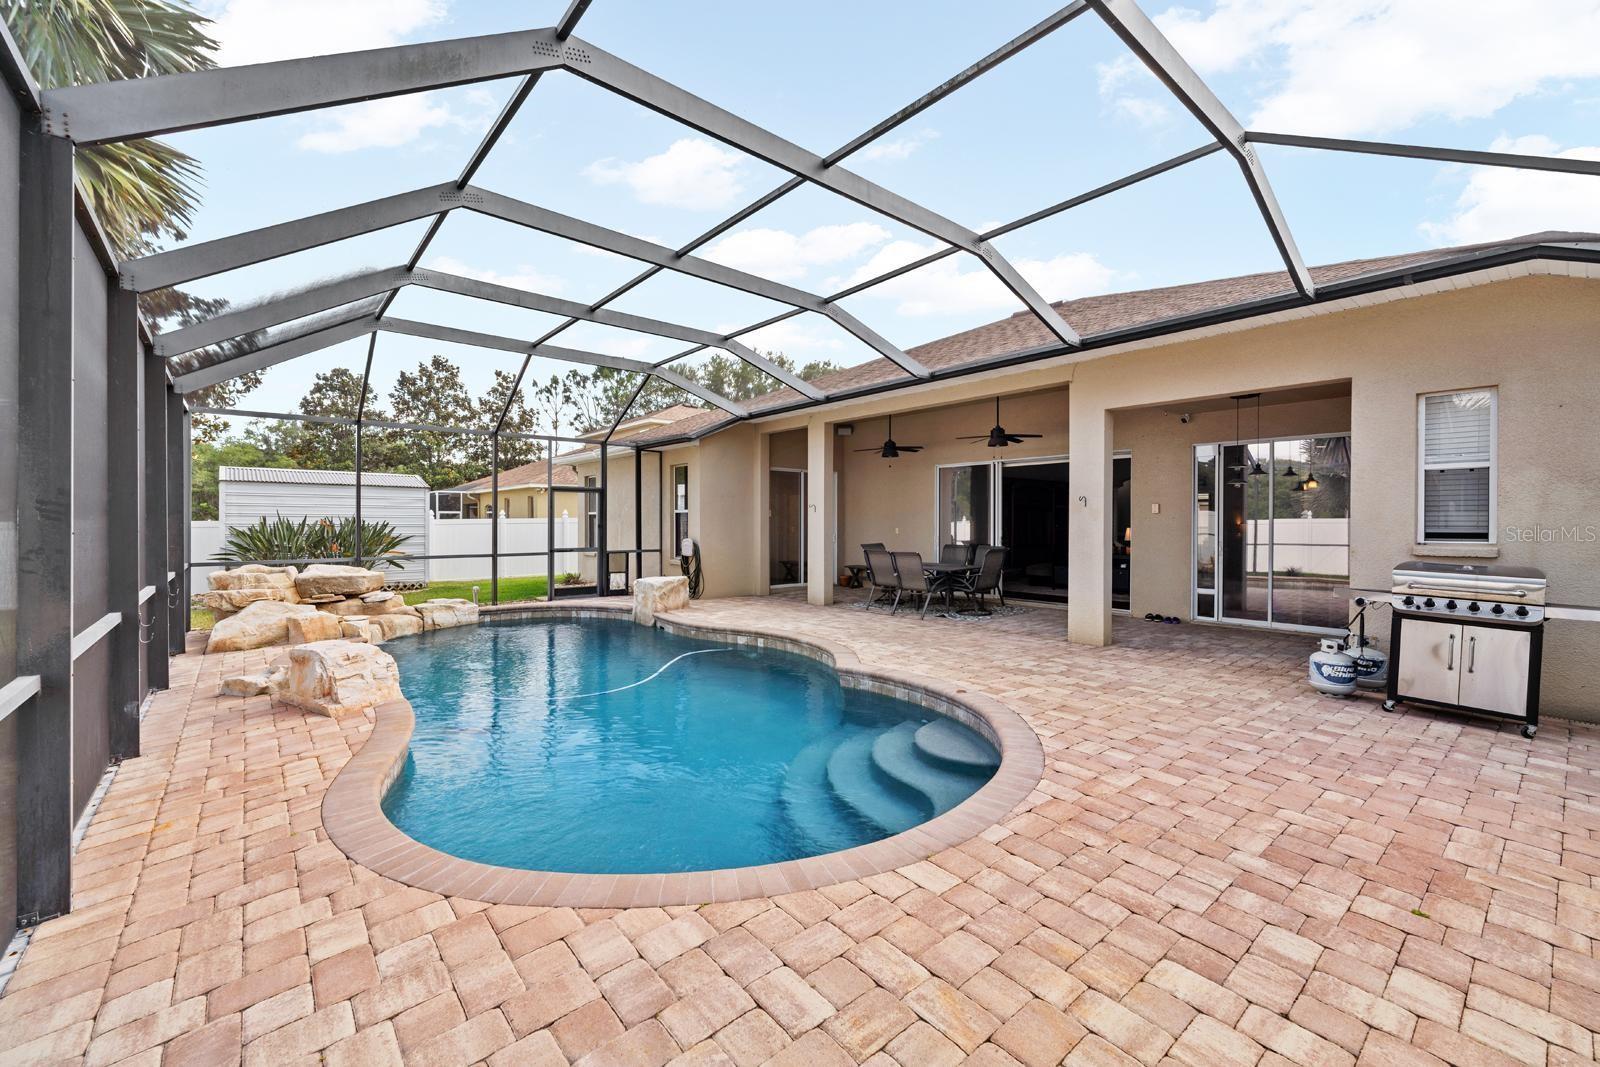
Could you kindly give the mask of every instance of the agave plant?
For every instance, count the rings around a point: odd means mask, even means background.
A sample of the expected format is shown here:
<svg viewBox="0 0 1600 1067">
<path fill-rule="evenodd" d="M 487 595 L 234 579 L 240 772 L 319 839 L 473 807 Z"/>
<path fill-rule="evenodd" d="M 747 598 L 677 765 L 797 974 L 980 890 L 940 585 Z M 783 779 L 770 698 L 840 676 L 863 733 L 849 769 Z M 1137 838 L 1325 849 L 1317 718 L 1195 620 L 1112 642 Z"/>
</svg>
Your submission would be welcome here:
<svg viewBox="0 0 1600 1067">
<path fill-rule="evenodd" d="M 273 519 L 262 518 L 252 525 L 230 528 L 224 544 L 212 559 L 216 562 L 238 564 L 269 561 L 305 561 L 352 558 L 355 554 L 357 526 L 354 518 L 290 519 L 277 513 Z M 360 524 L 362 561 L 372 566 L 404 567 L 402 546 L 411 539 L 386 521 L 364 521 Z"/>
</svg>

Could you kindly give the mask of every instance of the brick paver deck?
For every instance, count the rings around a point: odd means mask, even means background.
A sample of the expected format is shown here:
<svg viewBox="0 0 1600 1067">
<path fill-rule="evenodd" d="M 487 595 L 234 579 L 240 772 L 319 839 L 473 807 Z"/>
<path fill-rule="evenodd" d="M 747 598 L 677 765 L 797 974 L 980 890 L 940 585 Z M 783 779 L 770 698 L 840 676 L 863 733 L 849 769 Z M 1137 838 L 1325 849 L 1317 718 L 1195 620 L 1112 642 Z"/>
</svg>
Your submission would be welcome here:
<svg viewBox="0 0 1600 1067">
<path fill-rule="evenodd" d="M 895 1065 L 988 1064 L 1573 1064 L 1591 1061 L 1600 1020 L 1600 728 L 1547 719 L 1534 743 L 1489 724 L 1318 697 L 1302 685 L 1307 638 L 1121 621 L 1114 649 L 1066 646 L 1061 613 L 1043 610 L 978 623 L 894 618 L 773 598 L 702 603 L 693 610 L 716 622 L 773 625 L 850 646 L 863 660 L 956 681 L 998 697 L 1032 723 L 1045 745 L 1046 776 L 1025 806 L 974 840 L 896 872 L 773 899 L 618 912 L 516 907 L 441 897 L 385 880 L 347 860 L 321 830 L 319 805 L 328 783 L 371 729 L 366 720 L 337 723 L 255 699 L 216 698 L 217 677 L 265 653 L 181 657 L 144 726 L 144 756 L 123 765 L 77 856 L 74 913 L 41 926 L 0 1004 L 0 1061 L 169 1064 L 565 1064 Z"/>
</svg>

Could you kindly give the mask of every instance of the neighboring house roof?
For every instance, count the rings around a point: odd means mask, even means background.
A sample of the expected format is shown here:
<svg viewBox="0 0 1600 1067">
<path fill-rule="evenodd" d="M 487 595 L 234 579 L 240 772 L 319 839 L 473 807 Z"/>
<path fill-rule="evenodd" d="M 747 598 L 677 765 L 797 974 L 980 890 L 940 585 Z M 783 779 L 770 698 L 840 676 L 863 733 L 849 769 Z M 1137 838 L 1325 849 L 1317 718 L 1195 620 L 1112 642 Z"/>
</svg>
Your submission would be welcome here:
<svg viewBox="0 0 1600 1067">
<path fill-rule="evenodd" d="M 503 470 L 499 476 L 499 488 L 502 492 L 515 489 L 547 489 L 547 463 L 542 459 Z M 556 487 L 569 486 L 582 487 L 583 480 L 574 467 L 562 462 L 554 467 L 553 480 Z M 485 476 L 444 491 L 474 493 L 491 491 L 491 477 Z"/>
<path fill-rule="evenodd" d="M 220 466 L 218 470 L 218 481 L 289 484 L 344 485 L 354 486 L 356 479 L 353 471 L 308 470 L 292 468 L 275 468 Z M 415 475 L 364 471 L 361 479 L 363 487 L 427 488 L 425 480 Z"/>
<path fill-rule="evenodd" d="M 645 446 L 657 441 L 676 441 L 699 434 L 709 427 L 725 421 L 735 421 L 732 416 L 718 409 L 707 409 L 685 404 L 675 404 L 650 413 L 623 421 L 609 440 L 609 445 L 622 447 Z M 597 446 L 584 446 L 572 451 L 559 454 L 556 459 L 567 462 L 583 462 L 598 459 Z"/>
</svg>

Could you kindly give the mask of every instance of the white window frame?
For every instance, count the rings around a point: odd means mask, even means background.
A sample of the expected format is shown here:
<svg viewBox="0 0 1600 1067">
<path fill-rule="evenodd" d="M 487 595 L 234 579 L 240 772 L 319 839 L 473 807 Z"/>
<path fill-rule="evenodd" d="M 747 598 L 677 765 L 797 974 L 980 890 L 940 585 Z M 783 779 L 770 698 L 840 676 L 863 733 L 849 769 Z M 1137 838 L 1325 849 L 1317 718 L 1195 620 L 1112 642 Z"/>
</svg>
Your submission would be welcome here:
<svg viewBox="0 0 1600 1067">
<path fill-rule="evenodd" d="M 1498 386 L 1479 386 L 1427 392 L 1417 396 L 1416 443 L 1416 515 L 1415 536 L 1417 544 L 1498 546 Z M 1426 402 L 1430 397 L 1449 396 L 1487 391 L 1490 399 L 1488 514 L 1487 539 L 1431 538 L 1427 536 L 1425 517 L 1426 493 L 1426 473 L 1431 470 L 1472 469 L 1483 465 L 1475 462 L 1432 464 L 1426 463 Z"/>
<path fill-rule="evenodd" d="M 678 527 L 677 516 L 683 515 L 683 538 L 691 537 L 689 525 L 689 510 L 688 501 L 690 489 L 689 464 L 675 464 L 670 467 L 670 490 L 672 497 L 672 529 L 675 542 L 672 546 L 672 553 L 675 557 L 681 550 L 681 543 L 676 543 Z M 683 506 L 679 508 L 677 497 L 677 472 L 683 470 Z"/>
</svg>

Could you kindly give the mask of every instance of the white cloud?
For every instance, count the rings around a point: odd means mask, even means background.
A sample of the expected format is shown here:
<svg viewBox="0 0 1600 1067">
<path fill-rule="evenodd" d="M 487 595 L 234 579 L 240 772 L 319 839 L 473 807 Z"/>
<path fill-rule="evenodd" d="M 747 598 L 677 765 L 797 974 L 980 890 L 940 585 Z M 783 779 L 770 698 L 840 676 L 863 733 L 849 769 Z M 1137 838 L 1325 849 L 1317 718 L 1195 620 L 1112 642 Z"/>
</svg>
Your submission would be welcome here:
<svg viewBox="0 0 1600 1067">
<path fill-rule="evenodd" d="M 869 160 L 901 160 L 907 158 L 924 145 L 940 137 L 939 130 L 926 129 L 903 137 L 888 141 L 877 141 L 860 150 L 857 156 Z"/>
<path fill-rule="evenodd" d="M 1472 175 L 1456 201 L 1454 214 L 1444 221 L 1424 223 L 1421 230 L 1439 244 L 1464 244 L 1501 239 L 1546 230 L 1600 231 L 1600 190 L 1595 176 L 1482 167 L 1472 169 Z M 1534 135 L 1514 139 L 1500 138 L 1490 147 L 1495 151 L 1600 160 L 1600 146 L 1575 147 L 1564 151 L 1547 136 Z"/>
<path fill-rule="evenodd" d="M 779 352 L 800 363 L 816 358 L 827 358 L 848 348 L 842 337 L 829 335 L 812 328 L 801 316 L 782 321 L 741 336 L 740 341 L 761 352 Z M 738 328 L 744 324 L 719 326 L 719 331 L 726 332 Z"/>
<path fill-rule="evenodd" d="M 1141 126 L 1150 127 L 1164 124 L 1172 119 L 1172 110 L 1168 104 L 1158 99 L 1139 96 L 1119 96 L 1113 102 L 1118 112 Z"/>
<path fill-rule="evenodd" d="M 978 312 L 1007 312 L 1019 309 L 1019 300 L 988 270 L 978 265 L 966 266 L 961 255 L 952 255 L 863 291 L 861 296 L 897 300 L 896 313 L 914 318 Z M 1069 253 L 1046 260 L 1012 259 L 1013 266 L 1048 300 L 1057 301 L 1110 291 L 1118 273 L 1088 253 Z M 903 240 L 889 243 L 853 274 L 848 284 L 855 284 L 917 260 L 937 248 Z"/>
<path fill-rule="evenodd" d="M 774 280 L 790 280 L 803 277 L 812 266 L 838 263 L 855 257 L 868 249 L 884 243 L 891 236 L 886 229 L 874 223 L 858 222 L 849 224 L 820 226 L 800 234 L 774 228 L 753 228 L 737 232 L 718 241 L 705 252 L 706 258 Z"/>
<path fill-rule="evenodd" d="M 296 0 L 215 0 L 202 6 L 202 11 L 214 21 L 209 33 L 219 42 L 219 64 L 237 65 L 390 46 L 444 18 L 448 6 L 445 0 Z"/>
<path fill-rule="evenodd" d="M 1096 65 L 1099 96 L 1119 115 L 1146 127 L 1161 125 L 1170 120 L 1173 112 L 1163 89 L 1136 58 L 1126 53 L 1111 62 Z"/>
<path fill-rule="evenodd" d="M 437 271 L 476 279 L 513 288 L 549 295 L 559 294 L 566 286 L 565 280 L 560 277 L 539 272 L 527 265 L 520 265 L 514 272 L 504 273 L 474 267 L 454 257 L 438 256 L 429 259 L 426 266 Z"/>
<path fill-rule="evenodd" d="M 701 138 L 685 138 L 674 142 L 665 152 L 634 162 L 606 158 L 591 163 L 582 173 L 591 180 L 600 185 L 626 184 L 641 202 L 697 210 L 712 210 L 729 206 L 742 190 L 743 156 Z"/>
<path fill-rule="evenodd" d="M 1220 0 L 1210 16 L 1185 7 L 1173 7 L 1155 19 L 1177 48 L 1203 76 L 1247 70 L 1264 74 L 1267 83 L 1248 125 L 1255 129 L 1340 136 L 1370 136 L 1401 130 L 1435 116 L 1457 121 L 1488 117 L 1515 100 L 1573 79 L 1600 77 L 1600 0 L 1542 0 L 1536 5 L 1507 6 L 1480 0 L 1348 0 L 1338 5 L 1321 0 Z"/>
<path fill-rule="evenodd" d="M 323 113 L 324 126 L 301 135 L 295 144 L 303 150 L 334 154 L 373 148 L 391 148 L 411 143 L 429 129 L 445 126 L 457 121 L 450 109 L 434 100 L 430 94 L 423 93 L 385 98 L 342 107 Z"/>
</svg>

